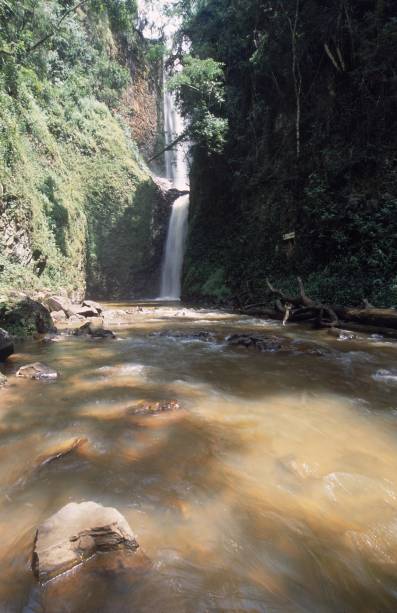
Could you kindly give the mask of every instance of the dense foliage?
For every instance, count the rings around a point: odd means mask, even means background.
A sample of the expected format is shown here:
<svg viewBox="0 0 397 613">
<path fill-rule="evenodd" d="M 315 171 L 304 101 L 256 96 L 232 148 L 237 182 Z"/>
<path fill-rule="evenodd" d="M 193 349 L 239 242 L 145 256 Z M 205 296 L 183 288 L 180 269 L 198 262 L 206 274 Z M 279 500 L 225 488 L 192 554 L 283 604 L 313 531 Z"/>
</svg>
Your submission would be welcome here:
<svg viewBox="0 0 397 613">
<path fill-rule="evenodd" d="M 142 284 L 141 276 L 151 271 L 151 207 L 155 205 L 157 191 L 122 118 L 129 110 L 122 107 L 123 94 L 131 90 L 134 96 L 137 74 L 145 69 L 149 49 L 136 29 L 137 11 L 135 0 L 0 0 L 0 252 L 0 288 L 17 287 L 24 289 L 62 286 L 81 295 L 87 282 L 90 290 L 98 295 L 121 293 Z"/>
<path fill-rule="evenodd" d="M 326 300 L 359 303 L 364 296 L 379 306 L 397 303 L 397 224 L 396 111 L 397 11 L 393 0 L 264 0 L 182 0 L 177 7 L 183 19 L 176 56 L 181 56 L 188 40 L 190 44 L 187 72 L 190 86 L 197 86 L 189 66 L 197 62 L 212 62 L 223 69 L 224 95 L 211 110 L 223 127 L 222 151 L 205 143 L 205 130 L 196 135 L 192 173 L 192 210 L 184 286 L 186 296 L 225 298 L 246 293 L 252 300 L 264 298 L 266 276 L 287 287 L 296 274 L 304 276 L 308 291 Z M 197 101 L 184 86 L 184 76 L 178 77 L 183 111 L 190 117 L 196 113 Z"/>
</svg>

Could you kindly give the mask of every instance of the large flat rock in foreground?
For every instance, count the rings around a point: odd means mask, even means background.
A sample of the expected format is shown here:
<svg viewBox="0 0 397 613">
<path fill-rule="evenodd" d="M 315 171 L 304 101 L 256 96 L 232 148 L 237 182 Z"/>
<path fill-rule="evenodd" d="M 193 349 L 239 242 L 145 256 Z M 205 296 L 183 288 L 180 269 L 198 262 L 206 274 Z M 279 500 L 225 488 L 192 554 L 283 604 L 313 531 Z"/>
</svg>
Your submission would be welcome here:
<svg viewBox="0 0 397 613">
<path fill-rule="evenodd" d="M 79 504 L 75 503 L 69 503 L 44 522 L 38 529 L 33 553 L 32 568 L 36 577 L 43 583 L 64 573 L 98 553 L 119 551 L 134 552 L 139 546 L 126 519 L 114 508 L 102 506 L 94 502 L 84 502 Z"/>
</svg>

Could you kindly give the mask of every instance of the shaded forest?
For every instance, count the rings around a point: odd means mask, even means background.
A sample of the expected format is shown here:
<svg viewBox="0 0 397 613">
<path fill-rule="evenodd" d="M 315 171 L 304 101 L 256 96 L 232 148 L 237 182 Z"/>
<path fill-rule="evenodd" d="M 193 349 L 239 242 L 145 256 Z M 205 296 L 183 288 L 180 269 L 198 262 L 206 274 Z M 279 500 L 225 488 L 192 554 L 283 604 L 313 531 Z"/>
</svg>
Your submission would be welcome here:
<svg viewBox="0 0 397 613">
<path fill-rule="evenodd" d="M 397 13 L 394 1 L 291 0 L 259 2 L 252 0 L 210 0 L 206 2 L 183 2 L 178 6 L 183 21 L 174 55 L 185 65 L 182 75 L 176 75 L 174 84 L 185 115 L 192 121 L 194 139 L 190 230 L 184 278 L 185 298 L 248 301 L 262 300 L 267 293 L 266 276 L 283 289 L 296 288 L 296 275 L 303 277 L 307 291 L 321 300 L 354 304 L 366 299 L 381 307 L 397 303 L 396 112 Z M 188 57 L 182 53 L 185 40 L 192 41 Z"/>
</svg>

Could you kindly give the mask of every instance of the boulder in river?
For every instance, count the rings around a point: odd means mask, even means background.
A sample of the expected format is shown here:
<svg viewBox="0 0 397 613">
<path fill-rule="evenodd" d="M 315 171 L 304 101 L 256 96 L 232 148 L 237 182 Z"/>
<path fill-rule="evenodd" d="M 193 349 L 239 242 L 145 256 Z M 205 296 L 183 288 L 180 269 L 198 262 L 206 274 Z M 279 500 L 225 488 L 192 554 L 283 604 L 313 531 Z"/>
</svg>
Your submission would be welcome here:
<svg viewBox="0 0 397 613">
<path fill-rule="evenodd" d="M 46 299 L 46 303 L 48 307 L 51 312 L 57 312 L 61 311 L 68 317 L 72 314 L 72 304 L 68 297 L 60 296 L 52 296 Z"/>
<path fill-rule="evenodd" d="M 58 372 L 46 365 L 40 362 L 37 362 L 29 364 L 20 367 L 16 374 L 18 377 L 22 377 L 27 378 L 38 380 L 56 380 L 59 376 Z"/>
<path fill-rule="evenodd" d="M 114 551 L 121 551 L 127 554 L 135 552 L 139 547 L 128 523 L 117 509 L 91 502 L 71 503 L 65 506 L 39 526 L 36 535 L 32 560 L 32 571 L 37 578 L 42 584 L 64 573 L 99 553 L 106 553 Z"/>
<path fill-rule="evenodd" d="M 85 307 L 91 308 L 91 309 L 96 311 L 99 316 L 101 314 L 103 310 L 102 306 L 98 303 L 94 301 L 90 300 L 85 300 L 82 302 L 82 306 Z"/>
<path fill-rule="evenodd" d="M 14 351 L 14 346 L 11 337 L 8 332 L 0 328 L 0 361 L 5 361 Z"/>
<path fill-rule="evenodd" d="M 268 351 L 272 352 L 280 350 L 283 346 L 283 343 L 288 339 L 286 339 L 272 335 L 266 335 L 260 336 L 244 334 L 232 334 L 225 339 L 228 344 L 233 346 L 252 347 L 259 349 L 261 351 Z"/>
<path fill-rule="evenodd" d="M 73 332 L 74 336 L 83 336 L 88 335 L 94 338 L 115 338 L 115 334 L 111 330 L 105 329 L 102 326 L 103 323 L 101 319 L 100 325 L 97 325 L 92 322 L 87 322 Z"/>
<path fill-rule="evenodd" d="M 85 317 L 96 317 L 99 315 L 98 311 L 94 308 L 86 306 L 80 306 L 74 308 L 74 314 L 76 314 Z"/>
</svg>

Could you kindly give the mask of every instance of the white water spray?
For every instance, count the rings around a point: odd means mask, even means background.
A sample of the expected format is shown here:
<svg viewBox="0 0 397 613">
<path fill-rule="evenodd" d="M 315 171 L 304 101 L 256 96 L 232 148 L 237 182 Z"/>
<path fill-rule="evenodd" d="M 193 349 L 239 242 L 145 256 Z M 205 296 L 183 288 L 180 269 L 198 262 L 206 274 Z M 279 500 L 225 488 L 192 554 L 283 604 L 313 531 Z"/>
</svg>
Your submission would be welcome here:
<svg viewBox="0 0 397 613">
<path fill-rule="evenodd" d="M 181 279 L 188 218 L 189 195 L 182 195 L 173 203 L 167 235 L 162 271 L 160 299 L 165 300 L 179 300 L 181 293 Z M 188 178 L 187 152 L 188 148 L 186 144 L 179 143 L 172 149 L 165 152 L 166 178 L 173 183 L 173 187 L 182 191 L 189 189 Z M 168 147 L 184 130 L 183 120 L 176 106 L 174 96 L 164 88 L 164 109 L 165 131 L 165 142 Z"/>
</svg>

